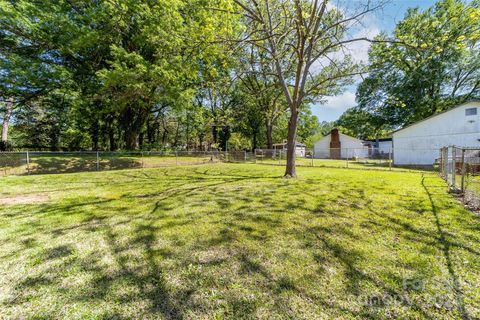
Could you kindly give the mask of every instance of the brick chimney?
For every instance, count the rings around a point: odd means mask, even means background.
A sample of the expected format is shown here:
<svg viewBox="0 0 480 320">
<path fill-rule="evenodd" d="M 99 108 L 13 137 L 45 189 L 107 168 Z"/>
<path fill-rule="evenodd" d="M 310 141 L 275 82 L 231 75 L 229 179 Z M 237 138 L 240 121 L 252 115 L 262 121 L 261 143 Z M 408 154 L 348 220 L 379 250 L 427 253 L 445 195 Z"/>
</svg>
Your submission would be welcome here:
<svg viewBox="0 0 480 320">
<path fill-rule="evenodd" d="M 340 139 L 339 132 L 337 128 L 333 128 L 335 129 L 332 129 L 330 134 L 331 138 L 330 145 L 330 158 L 333 159 L 340 159 L 341 157 L 341 144 Z"/>
</svg>

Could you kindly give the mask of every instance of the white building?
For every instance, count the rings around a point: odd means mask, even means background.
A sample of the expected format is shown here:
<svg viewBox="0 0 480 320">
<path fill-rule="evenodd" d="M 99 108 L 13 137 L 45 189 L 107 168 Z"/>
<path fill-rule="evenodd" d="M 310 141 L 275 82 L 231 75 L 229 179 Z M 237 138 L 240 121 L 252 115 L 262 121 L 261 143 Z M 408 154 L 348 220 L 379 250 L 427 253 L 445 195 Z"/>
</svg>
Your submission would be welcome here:
<svg viewBox="0 0 480 320">
<path fill-rule="evenodd" d="M 368 147 L 364 146 L 363 141 L 359 139 L 340 133 L 337 129 L 333 129 L 330 133 L 314 143 L 314 158 L 325 159 L 336 159 L 359 158 L 368 156 Z"/>
<path fill-rule="evenodd" d="M 439 158 L 439 150 L 443 147 L 453 145 L 465 147 L 480 147 L 480 101 L 472 101 L 460 105 L 442 113 L 434 115 L 397 131 L 393 133 L 394 164 L 399 165 L 433 165 L 436 159 Z"/>
<path fill-rule="evenodd" d="M 306 153 L 306 145 L 302 143 L 298 142 L 296 142 L 295 149 L 295 154 L 300 157 L 305 157 Z M 285 139 L 284 142 L 279 144 L 273 144 L 273 147 L 275 151 L 279 151 L 282 150 L 286 151 L 287 149 L 287 142 Z"/>
<path fill-rule="evenodd" d="M 391 152 L 393 151 L 393 139 L 391 138 L 378 138 L 380 139 L 376 139 L 364 140 L 364 144 L 365 146 L 369 146 L 371 149 L 371 154 L 374 155 L 387 155 Z"/>
</svg>

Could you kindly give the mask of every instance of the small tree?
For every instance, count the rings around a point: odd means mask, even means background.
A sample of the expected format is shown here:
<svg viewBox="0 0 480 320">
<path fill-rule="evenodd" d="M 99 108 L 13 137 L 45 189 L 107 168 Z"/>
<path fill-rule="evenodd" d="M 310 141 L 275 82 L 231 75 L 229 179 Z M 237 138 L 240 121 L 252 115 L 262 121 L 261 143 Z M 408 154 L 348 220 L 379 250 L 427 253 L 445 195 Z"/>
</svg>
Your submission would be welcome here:
<svg viewBox="0 0 480 320">
<path fill-rule="evenodd" d="M 290 177 L 296 177 L 295 158 L 295 146 L 299 117 L 303 103 L 307 97 L 319 99 L 325 96 L 337 94 L 343 86 L 351 82 L 353 76 L 362 73 L 360 66 L 353 63 L 349 55 L 337 54 L 349 44 L 358 41 L 370 41 L 366 38 L 352 36 L 349 32 L 359 25 L 360 19 L 367 14 L 380 7 L 382 3 L 375 5 L 369 2 L 362 5 L 351 13 L 329 4 L 329 0 L 233 0 L 243 11 L 245 22 L 245 31 L 240 41 L 253 45 L 266 53 L 270 58 L 275 66 L 274 73 L 281 87 L 290 111 L 287 141 L 287 160 L 285 176 Z"/>
</svg>

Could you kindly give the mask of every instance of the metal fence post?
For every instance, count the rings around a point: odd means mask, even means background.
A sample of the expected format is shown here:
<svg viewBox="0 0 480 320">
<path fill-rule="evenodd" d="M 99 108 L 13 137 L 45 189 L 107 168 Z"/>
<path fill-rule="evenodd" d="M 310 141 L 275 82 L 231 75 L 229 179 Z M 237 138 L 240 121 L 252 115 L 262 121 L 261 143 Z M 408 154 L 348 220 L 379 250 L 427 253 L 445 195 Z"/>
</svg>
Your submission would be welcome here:
<svg viewBox="0 0 480 320">
<path fill-rule="evenodd" d="M 257 162 L 257 152 L 256 154 L 257 150 L 258 149 L 254 149 L 254 161 L 255 165 Z"/>
<path fill-rule="evenodd" d="M 444 150 L 443 146 L 440 150 L 440 155 L 439 172 L 439 173 L 443 180 L 444 178 L 444 161 L 445 163 L 444 154 Z"/>
<path fill-rule="evenodd" d="M 246 164 L 247 160 L 247 152 L 248 151 L 244 150 L 244 161 Z"/>
<path fill-rule="evenodd" d="M 456 149 L 453 145 L 452 147 L 452 179 L 451 183 L 454 189 L 456 186 Z"/>
<path fill-rule="evenodd" d="M 99 153 L 97 150 L 96 155 L 96 170 L 98 171 L 100 170 L 99 157 Z"/>
<path fill-rule="evenodd" d="M 27 170 L 27 174 L 31 173 L 30 172 L 30 159 L 29 152 L 27 149 L 26 154 Z"/>
<path fill-rule="evenodd" d="M 465 153 L 465 149 L 462 149 L 462 159 L 461 157 L 462 162 L 461 175 L 461 192 L 463 193 L 465 190 L 465 178 L 466 170 Z"/>
<path fill-rule="evenodd" d="M 390 149 L 389 156 L 389 169 L 391 172 L 392 168 L 392 160 L 393 162 L 392 157 L 392 152 Z"/>
<path fill-rule="evenodd" d="M 448 168 L 449 164 L 448 153 L 448 147 L 444 147 L 444 180 L 448 182 Z"/>
<path fill-rule="evenodd" d="M 178 165 L 178 157 L 177 150 L 175 150 L 175 157 L 176 163 L 175 161 L 177 167 Z"/>
<path fill-rule="evenodd" d="M 144 167 L 144 154 L 142 150 L 141 155 L 141 166 L 143 170 Z"/>
<path fill-rule="evenodd" d="M 345 149 L 346 153 L 346 168 L 349 168 L 349 156 L 348 149 Z M 340 151 L 340 156 L 341 154 L 341 149 Z"/>
</svg>

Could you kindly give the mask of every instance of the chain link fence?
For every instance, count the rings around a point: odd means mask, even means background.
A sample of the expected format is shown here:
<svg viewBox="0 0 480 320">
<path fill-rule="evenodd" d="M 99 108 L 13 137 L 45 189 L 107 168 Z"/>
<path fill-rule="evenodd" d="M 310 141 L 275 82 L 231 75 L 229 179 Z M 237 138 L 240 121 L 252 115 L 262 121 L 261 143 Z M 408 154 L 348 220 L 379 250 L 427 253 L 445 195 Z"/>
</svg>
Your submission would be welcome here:
<svg viewBox="0 0 480 320">
<path fill-rule="evenodd" d="M 440 148 L 439 169 L 440 175 L 447 183 L 452 192 L 460 194 L 465 204 L 472 209 L 476 210 L 480 210 L 480 148 L 470 148 L 454 146 Z"/>
<path fill-rule="evenodd" d="M 63 173 L 115 170 L 139 168 L 152 168 L 172 166 L 193 165 L 222 162 L 254 162 L 253 153 L 249 153 L 244 151 L 222 152 L 218 151 L 197 151 L 143 152 L 31 152 L 0 152 L 0 176 L 15 175 L 38 174 Z"/>
<path fill-rule="evenodd" d="M 393 152 L 389 150 L 378 149 L 365 147 L 366 148 L 333 148 L 316 150 L 300 149 L 296 151 L 297 156 L 296 161 L 296 166 L 321 167 L 346 168 L 373 169 L 393 170 Z M 256 163 L 286 165 L 286 150 L 272 149 L 256 149 L 254 155 Z"/>
<path fill-rule="evenodd" d="M 286 165 L 287 154 L 286 150 L 276 149 L 258 149 L 253 152 L 239 151 L 181 151 L 159 152 L 155 151 L 119 152 L 19 152 L 0 152 L 0 176 L 13 175 L 40 174 L 116 170 L 138 168 L 153 168 L 170 166 L 193 165 L 224 162 L 235 163 L 252 163 L 270 165 Z M 303 148 L 296 150 L 296 166 L 303 167 L 353 168 L 365 170 L 371 169 L 380 170 L 409 170 L 413 167 L 400 167 L 394 165 L 394 150 L 366 148 L 336 148 L 311 150 Z"/>
</svg>

